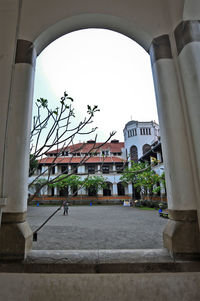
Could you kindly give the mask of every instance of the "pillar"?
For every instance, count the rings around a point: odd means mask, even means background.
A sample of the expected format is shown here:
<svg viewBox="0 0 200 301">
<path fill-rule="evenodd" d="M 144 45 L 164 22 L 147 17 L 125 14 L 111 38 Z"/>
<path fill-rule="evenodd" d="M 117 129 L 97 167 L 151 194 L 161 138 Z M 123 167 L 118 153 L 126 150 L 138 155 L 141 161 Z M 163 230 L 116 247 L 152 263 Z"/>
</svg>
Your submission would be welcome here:
<svg viewBox="0 0 200 301">
<path fill-rule="evenodd" d="M 117 196 L 118 194 L 117 183 L 113 183 L 113 196 Z"/>
<path fill-rule="evenodd" d="M 128 195 L 132 197 L 133 193 L 133 187 L 132 183 L 129 183 L 128 186 Z"/>
<path fill-rule="evenodd" d="M 58 196 L 58 187 L 56 185 L 54 188 L 54 195 L 57 196 Z"/>
<path fill-rule="evenodd" d="M 101 165 L 98 165 L 97 168 L 97 174 L 101 174 L 102 173 L 101 169 Z"/>
<path fill-rule="evenodd" d="M 34 77 L 34 73 L 36 53 L 31 42 L 18 39 L 16 49 L 15 62 L 13 72 L 7 118 L 7 123 L 5 136 L 4 157 L 4 167 L 2 179 L 2 194 L 6 201 L 6 205 L 2 215 L 2 225 L 0 229 L 0 258 L 8 260 L 10 259 L 23 260 L 30 249 L 32 245 L 32 233 L 26 219 L 27 206 L 28 186 L 28 177 L 29 159 L 30 131 L 32 111 L 32 98 Z"/>
<path fill-rule="evenodd" d="M 157 152 L 157 162 L 158 160 L 160 164 L 162 161 L 162 157 L 160 152 Z"/>
<path fill-rule="evenodd" d="M 97 192 L 98 197 L 102 197 L 103 195 L 103 189 L 101 188 L 99 188 Z"/>
<path fill-rule="evenodd" d="M 59 172 L 59 166 L 57 165 L 55 165 L 55 174 L 56 176 Z"/>
<path fill-rule="evenodd" d="M 194 173 L 194 182 L 196 186 L 197 196 L 197 211 L 199 226 L 200 228 L 200 155 L 200 111 L 200 20 L 194 20 L 190 21 L 184 21 L 179 24 L 176 28 L 174 34 L 176 46 L 177 54 L 177 58 L 180 75 L 183 84 L 185 99 L 185 105 L 187 109 L 188 119 L 188 123 L 191 130 L 191 143 L 194 152 L 192 158 L 193 167 Z"/>
<path fill-rule="evenodd" d="M 197 199 L 194 182 L 194 177 L 191 159 L 190 137 L 191 133 L 187 126 L 182 89 L 177 73 L 175 61 L 172 53 L 170 40 L 168 35 L 163 35 L 153 40 L 150 48 L 150 52 L 155 89 L 162 141 L 163 156 L 165 167 L 166 182 L 168 199 L 169 216 L 169 220 L 163 234 L 164 247 L 168 249 L 174 257 L 183 254 L 194 254 L 199 252 L 199 235 L 197 219 L 196 203 Z"/>
</svg>

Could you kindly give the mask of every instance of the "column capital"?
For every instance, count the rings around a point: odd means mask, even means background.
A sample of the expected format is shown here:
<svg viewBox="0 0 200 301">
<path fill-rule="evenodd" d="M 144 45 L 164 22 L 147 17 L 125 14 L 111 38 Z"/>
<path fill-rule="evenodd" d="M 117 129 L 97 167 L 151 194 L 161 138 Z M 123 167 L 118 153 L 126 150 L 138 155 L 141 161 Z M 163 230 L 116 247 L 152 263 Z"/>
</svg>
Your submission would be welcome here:
<svg viewBox="0 0 200 301">
<path fill-rule="evenodd" d="M 200 21 L 198 20 L 193 20 L 189 21 L 183 21 L 178 25 L 174 31 L 175 38 L 177 47 L 177 51 L 179 55 L 180 53 L 185 46 L 189 43 L 194 42 L 200 42 Z"/>
<path fill-rule="evenodd" d="M 32 42 L 25 40 L 18 39 L 17 42 L 16 52 L 15 61 L 16 64 L 21 63 L 25 63 L 30 64 L 34 66 L 35 65 L 36 57 L 36 51 Z"/>
<path fill-rule="evenodd" d="M 167 34 L 165 35 L 164 35 L 154 38 L 149 49 L 149 53 L 151 57 L 152 64 L 156 62 L 157 60 L 162 59 L 171 59 L 172 57 L 171 45 L 170 44 L 169 36 Z"/>
</svg>

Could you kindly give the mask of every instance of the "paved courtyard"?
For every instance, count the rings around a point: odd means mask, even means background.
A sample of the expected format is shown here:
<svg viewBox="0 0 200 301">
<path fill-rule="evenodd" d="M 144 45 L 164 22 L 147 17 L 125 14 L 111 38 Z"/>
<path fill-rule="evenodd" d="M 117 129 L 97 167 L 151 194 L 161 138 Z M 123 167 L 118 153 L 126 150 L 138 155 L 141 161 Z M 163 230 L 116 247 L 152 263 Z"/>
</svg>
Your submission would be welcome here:
<svg viewBox="0 0 200 301">
<path fill-rule="evenodd" d="M 130 207 L 119 206 L 70 206 L 68 216 L 63 216 L 63 210 L 58 211 L 54 217 L 38 232 L 38 241 L 33 243 L 33 249 L 47 249 L 51 250 L 62 249 L 128 249 L 162 248 L 162 232 L 168 220 L 159 217 L 157 211 L 143 210 Z M 28 207 L 28 221 L 33 231 L 41 225 L 58 207 L 50 207 L 46 206 L 32 207 Z"/>
</svg>

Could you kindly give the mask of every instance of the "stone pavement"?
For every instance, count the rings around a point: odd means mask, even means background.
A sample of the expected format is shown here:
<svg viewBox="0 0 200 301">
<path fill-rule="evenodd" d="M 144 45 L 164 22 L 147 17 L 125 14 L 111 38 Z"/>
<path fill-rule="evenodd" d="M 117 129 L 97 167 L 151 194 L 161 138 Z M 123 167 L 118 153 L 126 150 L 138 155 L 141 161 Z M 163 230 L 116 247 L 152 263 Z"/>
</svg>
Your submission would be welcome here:
<svg viewBox="0 0 200 301">
<path fill-rule="evenodd" d="M 159 217 L 157 210 L 143 210 L 130 207 L 125 207 L 118 205 L 116 206 L 69 206 L 69 216 L 63 216 L 63 210 L 58 211 L 54 217 L 38 232 L 38 241 L 33 243 L 33 249 L 50 250 L 70 250 L 77 249 L 81 250 L 94 249 L 157 249 L 162 248 L 162 232 L 168 220 Z M 54 206 L 50 207 L 45 206 L 33 207 L 31 205 L 28 209 L 28 221 L 33 231 L 43 223 L 58 207 Z"/>
</svg>

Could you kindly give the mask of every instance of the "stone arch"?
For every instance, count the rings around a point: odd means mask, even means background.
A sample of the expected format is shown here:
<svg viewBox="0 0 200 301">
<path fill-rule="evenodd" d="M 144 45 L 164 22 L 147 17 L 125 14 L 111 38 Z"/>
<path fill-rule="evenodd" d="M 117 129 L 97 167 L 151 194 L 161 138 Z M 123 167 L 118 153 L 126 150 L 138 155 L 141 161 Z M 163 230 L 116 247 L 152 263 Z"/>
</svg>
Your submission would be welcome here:
<svg viewBox="0 0 200 301">
<path fill-rule="evenodd" d="M 151 146 L 148 144 L 144 144 L 142 148 L 143 155 L 151 149 Z"/>
<path fill-rule="evenodd" d="M 125 186 L 124 186 L 122 182 L 118 182 L 117 185 L 117 190 L 118 196 L 125 196 L 126 192 Z"/>
<path fill-rule="evenodd" d="M 112 185 L 114 185 L 110 182 L 106 182 L 106 186 L 107 187 L 103 188 L 103 196 L 111 196 L 112 194 Z"/>
<path fill-rule="evenodd" d="M 191 215 L 195 221 L 191 227 L 197 224 L 197 213 L 199 189 L 198 181 L 200 172 L 199 149 L 198 139 L 199 135 L 199 103 L 195 101 L 199 96 L 199 80 L 193 82 L 194 76 L 199 79 L 199 74 L 194 66 L 199 66 L 199 51 L 194 47 L 199 47 L 199 21 L 186 5 L 183 19 L 183 8 L 185 1 L 144 1 L 128 1 L 127 5 L 119 0 L 114 4 L 107 0 L 97 1 L 61 1 L 59 6 L 56 1 L 43 1 L 21 1 L 19 7 L 9 4 L 2 15 L 1 23 L 5 28 L 5 44 L 3 48 L 1 75 L 5 80 L 5 84 L 2 88 L 1 126 L 0 175 L 1 180 L 0 187 L 3 204 L 6 203 L 3 214 L 5 220 L 12 221 L 13 231 L 15 224 L 25 220 L 27 192 L 26 186 L 28 170 L 29 133 L 31 118 L 31 107 L 34 77 L 35 58 L 47 45 L 57 38 L 66 33 L 85 28 L 105 28 L 117 31 L 131 38 L 140 44 L 144 49 L 150 53 L 157 100 L 161 132 L 165 148 L 163 150 L 164 160 L 167 164 L 166 174 L 169 208 L 175 230 L 176 222 L 180 223 L 180 216 L 182 226 L 177 228 L 180 232 L 191 222 Z M 167 248 L 173 253 L 174 246 L 182 246 L 179 253 L 187 251 L 187 246 L 192 244 L 197 238 L 184 235 L 192 231 L 185 231 L 174 236 L 174 241 L 169 225 L 164 234 Z M 18 253 L 20 258 L 25 256 L 25 249 Z M 177 237 L 184 237 L 184 241 L 178 244 Z M 18 161 L 13 154 L 13 147 L 18 155 Z M 197 252 L 197 247 L 190 249 L 193 253 Z M 25 221 L 22 226 L 26 229 L 27 225 Z M 197 34 L 193 35 L 193 25 Z M 190 54 L 185 55 L 186 47 Z M 170 18 L 165 15 L 170 11 Z M 187 174 L 181 171 L 187 169 Z M 11 13 L 13 17 L 10 23 Z M 180 64 L 176 64 L 178 58 Z M 176 128 L 176 135 L 173 133 Z M 195 7 L 190 4 L 195 11 Z"/>
<path fill-rule="evenodd" d="M 91 13 L 93 14 L 85 14 L 72 16 L 59 21 L 53 25 L 52 25 L 47 28 L 36 37 L 33 42 L 38 56 L 42 52 L 44 48 L 57 39 L 62 36 L 69 33 L 79 30 L 83 29 L 96 28 L 106 29 L 118 32 L 130 38 L 139 44 L 144 50 L 148 51 L 149 43 L 151 41 L 151 37 L 144 30 L 134 23 L 132 24 L 128 22 L 124 19 L 116 16 L 112 16 L 108 14 L 97 14 Z"/>
</svg>

